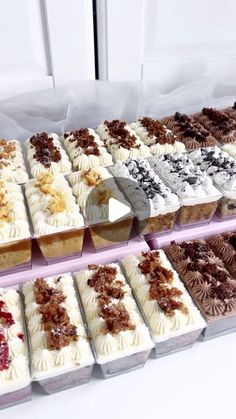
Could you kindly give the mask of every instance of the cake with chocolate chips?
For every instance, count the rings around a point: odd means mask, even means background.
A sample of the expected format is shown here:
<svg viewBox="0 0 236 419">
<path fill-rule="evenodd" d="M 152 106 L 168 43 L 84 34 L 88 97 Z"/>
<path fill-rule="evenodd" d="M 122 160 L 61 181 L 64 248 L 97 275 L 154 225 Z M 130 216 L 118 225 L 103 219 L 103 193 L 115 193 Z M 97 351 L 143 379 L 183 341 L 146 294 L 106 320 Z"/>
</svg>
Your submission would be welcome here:
<svg viewBox="0 0 236 419">
<path fill-rule="evenodd" d="M 27 158 L 29 163 L 32 176 L 36 177 L 41 174 L 45 173 L 58 174 L 69 174 L 72 170 L 72 166 L 66 153 L 62 147 L 60 140 L 58 135 L 54 133 L 50 134 L 44 132 L 35 135 L 27 140 L 26 139 L 25 145 L 27 154 Z"/>
<path fill-rule="evenodd" d="M 76 172 L 67 177 L 72 187 L 73 193 L 77 200 L 78 205 L 79 205 L 88 225 L 93 243 L 96 249 L 111 246 L 118 243 L 128 242 L 133 222 L 133 214 L 129 202 L 125 199 L 124 195 L 118 187 L 113 176 L 106 168 L 100 167 Z M 109 222 L 109 207 L 110 197 L 127 206 L 127 212 L 130 207 L 130 212 L 125 215 L 125 217 L 113 222 Z"/>
<path fill-rule="evenodd" d="M 105 121 L 98 126 L 97 131 L 101 138 L 105 143 L 108 150 L 112 155 L 115 161 L 120 160 L 124 161 L 129 158 L 136 157 L 147 157 L 151 155 L 149 147 L 142 142 L 139 137 L 135 132 L 126 122 L 117 120 L 111 121 Z"/>
<path fill-rule="evenodd" d="M 125 162 L 118 162 L 111 168 L 112 172 L 125 192 L 128 198 L 133 206 L 137 220 L 138 232 L 146 235 L 158 233 L 164 231 L 171 231 L 174 225 L 177 212 L 180 207 L 179 199 L 154 171 L 146 159 L 137 158 L 135 159 L 130 159 Z"/>
<path fill-rule="evenodd" d="M 75 254 L 80 254 L 82 250 L 84 231 L 84 221 L 80 212 L 80 208 L 76 201 L 71 189 L 64 176 L 60 175 L 55 176 L 49 173 L 38 175 L 37 179 L 32 179 L 27 182 L 25 186 L 26 195 L 33 225 L 35 235 L 41 250 L 46 260 L 51 260 L 60 257 L 66 257 Z"/>
<path fill-rule="evenodd" d="M 60 390 L 60 380 L 63 385 L 65 379 L 61 375 L 68 372 L 66 388 L 87 382 L 91 374 L 91 367 L 93 363 L 93 357 L 87 335 L 79 308 L 76 296 L 73 279 L 70 274 L 63 274 L 45 278 L 40 278 L 28 282 L 23 285 L 23 292 L 25 300 L 27 323 L 29 334 L 32 359 L 32 372 L 33 378 L 39 380 L 45 387 L 46 391 L 53 392 Z M 88 370 L 81 368 L 90 366 Z"/>
<path fill-rule="evenodd" d="M 194 119 L 198 121 L 207 129 L 212 133 L 217 140 L 223 143 L 236 142 L 236 121 L 228 115 L 222 111 L 211 108 L 203 108 L 202 111 L 193 115 Z"/>
<path fill-rule="evenodd" d="M 168 182 L 170 186 L 178 196 L 182 205 L 179 212 L 177 220 L 181 225 L 185 225 L 210 221 L 218 205 L 218 201 L 222 196 L 218 190 L 214 186 L 210 177 L 206 173 L 206 172 L 195 166 L 188 156 L 187 154 L 176 154 L 174 155 L 166 155 L 158 157 L 152 157 L 149 159 L 150 163 L 156 172 L 160 174 L 163 179 Z"/>
<path fill-rule="evenodd" d="M 172 242 L 166 251 L 176 269 L 181 275 L 193 298 L 203 313 L 207 320 L 219 319 L 228 316 L 236 315 L 236 282 L 224 266 L 222 260 L 218 258 L 206 241 L 202 240 L 186 241 L 180 244 Z"/>
<path fill-rule="evenodd" d="M 21 187 L 15 183 L 0 181 L 0 271 L 3 271 L 17 268 L 29 263 L 31 260 L 31 236 L 24 200 L 24 198 Z"/>
<path fill-rule="evenodd" d="M 185 150 L 185 146 L 182 141 L 181 143 L 172 131 L 159 121 L 148 117 L 143 117 L 137 121 L 130 124 L 130 127 L 133 129 L 143 142 L 143 143 L 149 147 L 152 155 L 159 155 L 184 152 Z"/>
<path fill-rule="evenodd" d="M 31 381 L 29 367 L 29 361 L 27 343 L 27 337 L 24 330 L 24 325 L 22 315 L 22 310 L 20 296 L 16 290 L 10 289 L 0 289 L 0 408 L 8 407 L 28 400 L 31 398 Z"/>
<path fill-rule="evenodd" d="M 236 160 L 230 156 L 226 152 L 216 146 L 211 148 L 202 148 L 194 151 L 189 154 L 189 156 L 195 165 L 206 172 L 212 180 L 215 185 L 219 188 L 223 195 L 222 199 L 219 206 L 219 211 L 221 216 L 225 217 L 232 216 L 236 214 Z"/>
<path fill-rule="evenodd" d="M 223 260 L 224 264 L 233 277 L 236 279 L 236 232 L 226 232 L 228 233 L 219 234 L 211 237 L 207 239 L 207 241 L 216 254 Z"/>
<path fill-rule="evenodd" d="M 76 274 L 76 280 L 87 321 L 89 329 L 91 333 L 96 352 L 97 362 L 105 368 L 105 374 L 113 375 L 135 366 L 143 365 L 153 345 L 147 328 L 144 323 L 130 289 L 117 263 L 103 265 L 89 265 L 87 269 L 81 271 Z M 120 357 L 124 359 L 119 363 Z"/>
<path fill-rule="evenodd" d="M 163 250 L 155 250 L 142 253 L 138 255 L 125 257 L 122 262 L 131 286 L 135 293 L 150 328 L 155 341 L 157 354 L 162 352 L 160 346 L 160 352 L 158 343 L 164 339 L 168 339 L 180 334 L 183 335 L 196 329 L 199 331 L 193 337 L 192 343 L 194 342 L 204 326 L 203 319 L 183 285 L 176 271 L 174 271 Z M 188 334 L 185 341 L 181 337 L 181 347 L 191 344 L 190 343 Z M 171 351 L 176 350 L 179 344 L 175 341 L 175 345 L 171 347 Z"/>
<path fill-rule="evenodd" d="M 12 141 L 3 139 L 1 137 L 0 142 L 0 180 L 9 181 L 21 184 L 25 183 L 28 179 L 28 175 L 26 169 L 23 157 L 21 146 L 19 141 L 13 140 Z"/>
<path fill-rule="evenodd" d="M 73 168 L 76 170 L 87 170 L 91 168 L 96 168 L 100 166 L 106 167 L 113 164 L 111 154 L 109 154 L 105 147 L 104 143 L 99 136 L 93 129 L 89 128 L 82 128 L 76 131 L 66 132 L 63 137 L 63 142 L 73 164 Z"/>
<path fill-rule="evenodd" d="M 172 130 L 180 141 L 184 143 L 187 149 L 192 150 L 201 147 L 213 146 L 217 144 L 217 140 L 212 136 L 208 130 L 203 127 L 200 123 L 196 121 L 190 116 L 176 112 L 173 116 L 165 117 L 162 121 L 166 126 Z"/>
</svg>

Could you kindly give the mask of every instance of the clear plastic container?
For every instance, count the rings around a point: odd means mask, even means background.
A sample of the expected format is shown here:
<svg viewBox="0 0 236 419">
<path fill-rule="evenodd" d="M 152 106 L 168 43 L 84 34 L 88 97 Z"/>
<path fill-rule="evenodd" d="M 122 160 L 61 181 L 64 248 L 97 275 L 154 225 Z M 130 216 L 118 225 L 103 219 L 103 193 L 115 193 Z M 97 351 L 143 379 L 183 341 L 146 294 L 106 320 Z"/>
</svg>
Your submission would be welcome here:
<svg viewBox="0 0 236 419">
<path fill-rule="evenodd" d="M 133 216 L 129 216 L 128 218 L 124 218 L 114 222 L 109 222 L 109 221 L 92 225 L 88 225 L 88 227 L 94 248 L 96 250 L 107 249 L 116 246 L 128 244 L 131 233 L 133 222 Z"/>
<path fill-rule="evenodd" d="M 32 393 L 31 384 L 28 386 L 18 390 L 0 396 L 0 410 L 3 409 L 17 405 L 31 400 L 31 397 Z"/>
<path fill-rule="evenodd" d="M 137 234 L 145 236 L 146 241 L 152 239 L 160 235 L 171 233 L 173 229 L 177 216 L 179 209 L 179 205 L 174 207 L 170 207 L 168 212 L 154 216 L 151 216 L 147 219 L 140 219 L 137 217 L 134 224 L 136 228 Z M 168 208 L 165 209 L 168 211 Z"/>
<path fill-rule="evenodd" d="M 219 203 L 218 210 L 218 214 L 222 220 L 227 219 L 236 216 L 236 193 L 232 194 L 228 194 L 223 190 L 221 190 L 218 186 L 218 189 L 222 191 L 223 196 L 220 201 Z"/>
<path fill-rule="evenodd" d="M 30 269 L 32 265 L 32 250 L 31 252 L 32 241 L 31 237 L 24 239 L 0 244 L 0 276 L 11 273 L 16 272 L 21 272 L 19 271 Z"/>
<path fill-rule="evenodd" d="M 236 331 L 236 314 L 229 316 L 224 316 L 223 318 L 215 320 L 211 320 L 206 318 L 206 316 L 205 315 L 206 323 L 206 327 L 203 331 L 200 337 L 201 340 L 204 341 L 209 340 L 216 337 L 219 337 L 226 334 L 231 333 Z"/>
<path fill-rule="evenodd" d="M 222 196 L 220 192 L 216 189 L 215 195 L 210 197 L 195 199 L 197 198 L 191 199 L 180 199 L 181 205 L 177 218 L 176 222 L 182 227 L 187 227 L 199 224 L 204 224 L 210 222 L 218 207 L 220 200 Z"/>
</svg>

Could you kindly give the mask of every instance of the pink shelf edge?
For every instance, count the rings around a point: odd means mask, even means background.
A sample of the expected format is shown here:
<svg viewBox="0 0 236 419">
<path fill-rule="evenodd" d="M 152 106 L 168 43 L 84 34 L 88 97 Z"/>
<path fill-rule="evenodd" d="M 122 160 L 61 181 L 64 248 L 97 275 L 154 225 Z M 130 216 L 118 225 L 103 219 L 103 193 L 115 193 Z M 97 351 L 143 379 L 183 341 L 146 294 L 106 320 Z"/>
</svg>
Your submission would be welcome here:
<svg viewBox="0 0 236 419">
<path fill-rule="evenodd" d="M 124 257 L 125 255 L 138 253 L 149 250 L 149 247 L 146 241 L 138 237 L 130 240 L 128 244 L 122 246 L 106 249 L 102 251 L 95 252 L 91 243 L 88 238 L 86 239 L 83 252 L 81 257 L 66 260 L 47 265 L 44 260 L 38 248 L 34 248 L 33 256 L 32 269 L 17 272 L 0 277 L 0 287 L 5 287 L 14 286 L 39 277 L 45 277 L 59 274 L 67 272 L 75 272 L 84 268 L 89 264 L 98 264 L 114 262 Z"/>
<path fill-rule="evenodd" d="M 174 229 L 170 234 L 158 237 L 149 241 L 148 242 L 150 249 L 155 249 L 164 247 L 170 244 L 171 241 L 181 242 L 186 240 L 197 239 L 208 237 L 215 234 L 219 234 L 236 229 L 236 218 L 227 220 L 221 221 L 216 217 L 208 224 L 199 226 L 194 226 L 191 228 L 181 229 L 183 230 Z"/>
</svg>

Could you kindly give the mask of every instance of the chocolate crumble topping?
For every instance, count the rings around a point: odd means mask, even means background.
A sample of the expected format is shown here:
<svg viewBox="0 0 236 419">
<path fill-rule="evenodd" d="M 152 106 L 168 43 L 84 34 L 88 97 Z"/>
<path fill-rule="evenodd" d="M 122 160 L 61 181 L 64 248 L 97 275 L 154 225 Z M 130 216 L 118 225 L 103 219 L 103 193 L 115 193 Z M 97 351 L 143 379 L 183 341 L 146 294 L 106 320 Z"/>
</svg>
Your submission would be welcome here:
<svg viewBox="0 0 236 419">
<path fill-rule="evenodd" d="M 59 162 L 61 159 L 61 153 L 58 147 L 55 146 L 53 138 L 48 136 L 47 132 L 42 132 L 42 133 L 34 135 L 30 140 L 30 142 L 35 149 L 35 153 L 33 157 L 43 165 L 47 168 L 50 167 L 51 163 L 54 162 Z"/>
</svg>

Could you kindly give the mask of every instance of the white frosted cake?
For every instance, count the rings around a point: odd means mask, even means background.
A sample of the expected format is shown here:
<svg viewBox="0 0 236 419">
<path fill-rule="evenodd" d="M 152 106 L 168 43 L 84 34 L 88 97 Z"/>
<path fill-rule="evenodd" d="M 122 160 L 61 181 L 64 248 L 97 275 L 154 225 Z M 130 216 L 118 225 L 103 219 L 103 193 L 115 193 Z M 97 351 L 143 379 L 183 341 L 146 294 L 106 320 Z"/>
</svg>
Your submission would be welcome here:
<svg viewBox="0 0 236 419">
<path fill-rule="evenodd" d="M 115 160 L 120 160 L 124 161 L 129 158 L 136 157 L 147 157 L 151 155 L 149 147 L 143 143 L 140 139 L 127 123 L 122 121 L 116 120 L 110 121 L 112 122 L 105 121 L 98 126 L 97 131 L 100 136 L 104 142 L 109 152 L 111 153 Z"/>
<path fill-rule="evenodd" d="M 169 129 L 163 124 L 159 121 L 148 117 L 143 117 L 137 121 L 130 124 L 130 126 L 140 138 L 144 144 L 150 147 L 151 154 L 156 155 L 171 154 L 176 153 L 180 153 L 185 151 L 185 145 L 177 139 L 176 135 Z"/>
<path fill-rule="evenodd" d="M 155 341 L 173 336 L 181 332 L 183 334 L 195 328 L 200 328 L 204 326 L 204 322 L 200 313 L 193 303 L 191 298 L 187 292 L 176 271 L 174 271 L 163 250 L 155 250 L 142 253 L 142 254 L 125 257 L 122 262 L 126 272 L 127 276 L 141 306 L 147 321 L 151 329 Z"/>
<path fill-rule="evenodd" d="M 34 378 L 39 378 L 53 376 L 60 374 L 66 371 L 93 364 L 93 357 L 86 333 L 76 297 L 73 279 L 70 274 L 63 274 L 46 278 L 41 278 L 25 283 L 23 287 L 26 309 L 27 325 L 29 333 L 30 343 L 32 355 L 32 373 Z"/>
<path fill-rule="evenodd" d="M 83 128 L 78 130 L 65 133 L 62 138 L 66 149 L 68 153 L 73 164 L 74 170 L 86 170 L 92 168 L 96 168 L 100 166 L 106 167 L 112 165 L 113 163 L 111 154 L 108 153 L 103 142 L 98 135 L 93 129 L 89 128 Z"/>
<path fill-rule="evenodd" d="M 25 145 L 27 153 L 27 158 L 29 163 L 32 176 L 36 177 L 40 174 L 44 173 L 59 174 L 63 174 L 65 175 L 71 172 L 72 166 L 66 153 L 62 146 L 58 135 L 54 133 L 48 134 L 44 132 L 43 133 L 37 134 L 30 138 L 26 140 Z"/>
<path fill-rule="evenodd" d="M 20 142 L 15 140 L 9 141 L 4 139 L 0 139 L 0 179 L 7 181 L 15 182 L 19 184 L 25 183 L 28 179 L 28 174 L 26 170 L 21 147 Z"/>
<path fill-rule="evenodd" d="M 234 158 L 236 158 L 236 142 L 232 142 L 234 143 L 229 143 L 224 145 L 222 148 L 223 152 L 224 151 Z"/>
<path fill-rule="evenodd" d="M 29 386 L 31 381 L 29 369 L 29 361 L 27 343 L 27 338 L 24 331 L 20 297 L 17 291 L 8 289 L 0 289 L 0 396 L 6 395 L 6 405 L 14 404 L 19 402 L 21 398 L 24 398 L 24 395 L 17 394 L 15 399 L 13 395 L 10 401 L 7 401 L 8 393 L 16 392 Z"/>
<path fill-rule="evenodd" d="M 106 265 L 89 265 L 87 269 L 81 271 L 76 274 L 76 280 L 82 302 L 85 312 L 88 325 L 91 332 L 97 355 L 97 361 L 102 363 L 152 348 L 152 343 L 148 329 L 144 323 L 130 289 L 122 273 L 118 264 L 113 263 Z"/>
</svg>

